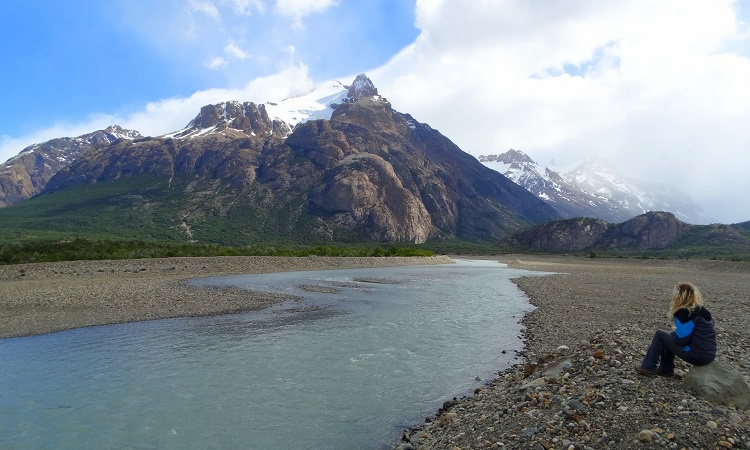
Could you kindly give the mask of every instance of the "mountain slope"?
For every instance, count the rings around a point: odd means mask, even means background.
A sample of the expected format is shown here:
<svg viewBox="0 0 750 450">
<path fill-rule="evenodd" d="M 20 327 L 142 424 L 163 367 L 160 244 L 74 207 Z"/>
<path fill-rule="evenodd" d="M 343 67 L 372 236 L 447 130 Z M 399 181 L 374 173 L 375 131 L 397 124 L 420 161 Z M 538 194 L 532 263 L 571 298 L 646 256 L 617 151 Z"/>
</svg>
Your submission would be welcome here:
<svg viewBox="0 0 750 450">
<path fill-rule="evenodd" d="M 607 197 L 592 194 L 583 190 L 576 185 L 566 180 L 556 172 L 547 167 L 543 169 L 525 153 L 512 149 L 500 155 L 479 156 L 479 160 L 485 165 L 501 173 L 533 194 L 551 205 L 565 217 L 593 217 L 615 222 L 627 220 L 633 215 L 624 211 Z"/>
<path fill-rule="evenodd" d="M 113 142 L 110 146 L 86 150 L 51 179 L 42 195 L 29 201 L 48 202 L 53 195 L 73 201 L 60 213 L 72 221 L 77 207 L 69 192 L 84 190 L 108 217 L 131 217 L 151 234 L 158 223 L 165 234 L 180 239 L 237 244 L 270 240 L 329 241 L 368 240 L 422 242 L 436 238 L 492 241 L 521 227 L 560 217 L 553 208 L 464 152 L 436 130 L 394 110 L 364 75 L 360 75 L 352 86 L 324 97 L 331 111 L 331 119 L 301 120 L 292 130 L 264 104 L 231 102 L 206 106 L 185 129 L 165 136 Z M 0 225 L 5 212 L 0 209 Z M 95 197 L 100 186 L 102 195 Z"/>
<path fill-rule="evenodd" d="M 651 182 L 625 177 L 616 168 L 602 160 L 596 158 L 585 161 L 569 172 L 561 174 L 548 167 L 543 169 L 525 153 L 512 149 L 500 155 L 483 155 L 478 158 L 483 164 L 500 172 L 556 208 L 565 217 L 592 217 L 611 222 L 621 222 L 649 211 L 671 211 L 682 220 L 692 223 L 708 223 L 712 221 L 699 206 L 692 202 L 687 195 L 676 187 L 665 183 Z"/>
<path fill-rule="evenodd" d="M 61 169 L 74 160 L 80 154 L 89 149 L 109 145 L 120 140 L 131 140 L 141 137 L 137 131 L 123 129 L 117 125 L 104 129 L 73 138 L 59 138 L 30 146 L 23 150 L 16 156 L 5 162 L 0 168 L 0 207 L 17 204 L 39 193 L 45 188 L 48 181 Z"/>
</svg>

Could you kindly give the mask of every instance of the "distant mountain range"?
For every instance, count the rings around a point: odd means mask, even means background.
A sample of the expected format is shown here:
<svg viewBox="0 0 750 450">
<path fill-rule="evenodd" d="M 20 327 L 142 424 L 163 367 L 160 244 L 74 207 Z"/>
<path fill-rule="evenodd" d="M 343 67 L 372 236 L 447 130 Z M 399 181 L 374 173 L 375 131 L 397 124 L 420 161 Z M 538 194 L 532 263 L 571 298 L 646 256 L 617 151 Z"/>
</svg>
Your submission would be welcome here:
<svg viewBox="0 0 750 450">
<path fill-rule="evenodd" d="M 522 151 L 512 149 L 499 155 L 484 155 L 479 157 L 480 162 L 504 175 L 554 207 L 566 218 L 587 217 L 600 219 L 614 223 L 622 222 L 650 211 L 663 211 L 672 212 L 682 221 L 694 224 L 707 224 L 715 221 L 704 213 L 702 208 L 691 200 L 688 195 L 674 186 L 665 183 L 643 180 L 623 175 L 617 168 L 600 158 L 594 158 L 584 161 L 573 169 L 562 173 L 551 167 L 542 168 L 539 164 Z"/>
<path fill-rule="evenodd" d="M 526 226 L 560 218 L 558 211 L 495 171 L 484 166 L 434 129 L 393 108 L 365 75 L 359 75 L 349 87 L 333 81 L 307 95 L 265 104 L 234 101 L 205 106 L 185 128 L 159 137 L 142 137 L 139 132 L 113 127 L 76 138 L 62 138 L 29 147 L 0 167 L 0 205 L 16 205 L 0 208 L 0 230 L 21 237 L 88 235 L 221 243 L 235 245 L 264 242 L 305 243 L 339 241 L 376 241 L 421 243 L 431 239 L 456 239 L 490 242 Z"/>
</svg>

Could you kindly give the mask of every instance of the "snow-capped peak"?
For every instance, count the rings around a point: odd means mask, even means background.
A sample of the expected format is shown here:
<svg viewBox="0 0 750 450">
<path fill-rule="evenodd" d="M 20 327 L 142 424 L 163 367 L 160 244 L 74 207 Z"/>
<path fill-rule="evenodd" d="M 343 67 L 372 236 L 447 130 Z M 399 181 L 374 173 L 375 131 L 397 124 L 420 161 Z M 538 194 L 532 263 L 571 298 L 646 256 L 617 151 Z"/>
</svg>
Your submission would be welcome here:
<svg viewBox="0 0 750 450">
<path fill-rule="evenodd" d="M 361 97 L 370 96 L 378 96 L 378 92 L 377 89 L 369 78 L 364 74 L 359 74 L 349 88 L 347 93 L 347 97 L 351 99 L 356 99 Z"/>
<path fill-rule="evenodd" d="M 108 134 L 117 139 L 124 139 L 131 140 L 141 138 L 142 136 L 138 131 L 125 129 L 118 125 L 112 125 L 103 130 L 103 131 Z"/>
<path fill-rule="evenodd" d="M 486 166 L 496 170 L 535 195 L 553 205 L 567 217 L 585 216 L 599 218 L 611 222 L 621 222 L 649 211 L 669 211 L 677 215 L 681 220 L 692 223 L 710 223 L 710 218 L 706 217 L 701 208 L 693 203 L 687 195 L 675 187 L 663 183 L 649 182 L 624 176 L 615 166 L 600 158 L 590 158 L 568 171 L 560 171 L 548 165 L 543 171 L 539 165 L 523 152 L 511 149 L 503 154 L 480 156 L 479 160 Z"/>
<path fill-rule="evenodd" d="M 317 120 L 321 119 L 330 120 L 334 109 L 339 104 L 347 97 L 347 87 L 340 82 L 335 80 L 324 83 L 307 94 L 288 98 L 282 100 L 277 102 L 267 102 L 264 104 L 269 116 L 274 119 L 278 119 L 286 123 L 292 130 L 297 124 L 312 120 Z"/>
<path fill-rule="evenodd" d="M 532 174 L 544 179 L 543 171 L 541 171 L 539 165 L 523 152 L 518 150 L 511 149 L 506 152 L 499 155 L 483 155 L 479 156 L 479 161 L 485 165 L 501 173 L 516 183 L 523 185 L 520 181 L 522 176 Z"/>
<path fill-rule="evenodd" d="M 359 74 L 350 87 L 338 81 L 334 80 L 323 83 L 306 94 L 287 98 L 277 101 L 268 101 L 255 107 L 271 121 L 279 120 L 288 126 L 290 132 L 297 125 L 306 121 L 323 119 L 330 120 L 335 108 L 342 103 L 355 100 L 362 96 L 377 96 L 377 90 L 365 74 Z M 224 133 L 243 130 L 230 124 L 237 118 L 243 116 L 243 109 L 247 110 L 249 102 L 228 101 L 214 105 L 206 105 L 201 109 L 201 113 L 183 129 L 161 136 L 165 138 L 193 138 L 214 133 Z"/>
<path fill-rule="evenodd" d="M 131 140 L 141 138 L 142 136 L 138 131 L 125 129 L 118 125 L 112 125 L 103 130 L 100 130 L 69 139 L 76 144 L 100 146 L 101 145 L 108 145 L 122 139 Z"/>
</svg>

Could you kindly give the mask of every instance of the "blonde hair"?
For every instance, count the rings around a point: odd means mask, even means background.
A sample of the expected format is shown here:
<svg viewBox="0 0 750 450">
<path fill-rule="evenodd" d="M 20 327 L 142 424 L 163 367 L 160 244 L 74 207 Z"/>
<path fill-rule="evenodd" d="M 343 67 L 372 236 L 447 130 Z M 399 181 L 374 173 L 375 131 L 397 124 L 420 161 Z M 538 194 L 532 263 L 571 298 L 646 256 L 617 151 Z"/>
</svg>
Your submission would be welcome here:
<svg viewBox="0 0 750 450">
<path fill-rule="evenodd" d="M 675 285 L 672 298 L 669 315 L 672 316 L 679 310 L 684 308 L 692 312 L 697 307 L 703 305 L 703 298 L 697 287 L 689 283 L 681 282 Z"/>
</svg>

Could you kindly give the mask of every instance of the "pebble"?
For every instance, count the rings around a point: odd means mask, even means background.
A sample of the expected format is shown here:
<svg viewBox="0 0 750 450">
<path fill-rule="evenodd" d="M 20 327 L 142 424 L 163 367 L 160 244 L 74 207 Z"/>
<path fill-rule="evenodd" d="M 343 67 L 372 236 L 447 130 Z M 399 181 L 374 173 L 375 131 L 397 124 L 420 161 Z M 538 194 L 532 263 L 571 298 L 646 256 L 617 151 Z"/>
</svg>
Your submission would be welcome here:
<svg viewBox="0 0 750 450">
<path fill-rule="evenodd" d="M 655 438 L 655 437 L 654 433 L 650 430 L 641 430 L 638 434 L 638 438 L 641 442 L 652 443 L 654 442 Z"/>
</svg>

